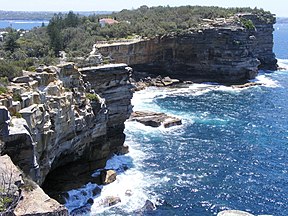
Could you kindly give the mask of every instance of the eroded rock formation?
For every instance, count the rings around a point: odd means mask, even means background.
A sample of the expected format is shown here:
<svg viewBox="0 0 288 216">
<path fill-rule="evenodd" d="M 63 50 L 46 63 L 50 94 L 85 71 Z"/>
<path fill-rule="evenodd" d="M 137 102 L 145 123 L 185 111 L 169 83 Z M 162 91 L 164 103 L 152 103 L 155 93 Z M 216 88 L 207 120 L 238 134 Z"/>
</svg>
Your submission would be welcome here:
<svg viewBox="0 0 288 216">
<path fill-rule="evenodd" d="M 132 108 L 130 101 L 132 97 L 132 86 L 129 81 L 131 69 L 124 64 L 102 66 L 98 67 L 77 69 L 72 62 L 54 67 L 49 67 L 37 72 L 26 72 L 23 77 L 18 79 L 9 87 L 13 94 L 18 96 L 18 102 L 13 101 L 9 96 L 1 100 L 2 104 L 9 110 L 11 114 L 22 118 L 12 117 L 7 133 L 1 136 L 1 154 L 8 154 L 17 165 L 37 183 L 42 184 L 49 172 L 60 172 L 65 175 L 65 169 L 60 169 L 68 164 L 74 163 L 67 172 L 76 176 L 104 167 L 107 159 L 112 153 L 127 151 L 127 147 L 123 147 L 125 136 L 123 132 L 125 119 L 129 118 Z M 7 121 L 4 116 L 2 121 Z M 6 112 L 3 108 L 1 113 Z"/>
<path fill-rule="evenodd" d="M 104 56 L 108 56 L 116 62 L 124 62 L 133 67 L 134 71 L 147 72 L 155 76 L 161 75 L 179 79 L 193 80 L 197 79 L 224 82 L 232 82 L 251 79 L 256 76 L 259 68 L 275 70 L 277 61 L 273 52 L 273 26 L 276 18 L 268 14 L 260 16 L 252 14 L 240 14 L 230 19 L 204 20 L 201 26 L 197 28 L 191 29 L 184 33 L 178 34 L 171 34 L 148 40 L 119 44 L 98 45 L 99 52 Z M 252 21 L 252 26 L 245 27 L 241 21 L 243 19 Z"/>
</svg>

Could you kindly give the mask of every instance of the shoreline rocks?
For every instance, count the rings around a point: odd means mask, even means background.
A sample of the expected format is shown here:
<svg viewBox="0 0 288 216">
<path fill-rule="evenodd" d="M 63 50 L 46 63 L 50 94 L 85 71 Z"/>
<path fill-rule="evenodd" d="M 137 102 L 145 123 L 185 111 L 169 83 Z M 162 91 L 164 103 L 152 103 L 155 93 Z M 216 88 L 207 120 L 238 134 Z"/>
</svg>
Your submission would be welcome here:
<svg viewBox="0 0 288 216">
<path fill-rule="evenodd" d="M 172 127 L 173 126 L 180 125 L 182 124 L 182 120 L 178 118 L 170 116 L 164 113 L 160 113 L 144 111 L 136 111 L 132 113 L 130 117 L 130 120 L 139 122 L 147 126 L 156 127 L 158 127 L 162 125 L 166 128 Z"/>
<path fill-rule="evenodd" d="M 133 82 L 135 86 L 135 91 L 139 91 L 145 89 L 145 88 L 150 86 L 161 87 L 167 87 L 175 85 L 180 83 L 180 80 L 176 79 L 171 79 L 171 78 L 167 76 L 163 78 L 160 75 L 155 78 L 153 78 L 149 77 L 149 76 L 139 80 L 140 81 L 133 81 Z"/>
</svg>

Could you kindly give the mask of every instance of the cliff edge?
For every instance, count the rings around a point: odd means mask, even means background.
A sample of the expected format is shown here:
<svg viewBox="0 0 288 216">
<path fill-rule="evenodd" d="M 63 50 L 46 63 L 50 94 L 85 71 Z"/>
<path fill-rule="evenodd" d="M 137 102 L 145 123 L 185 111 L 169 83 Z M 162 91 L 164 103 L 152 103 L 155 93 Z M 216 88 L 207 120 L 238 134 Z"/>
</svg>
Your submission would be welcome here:
<svg viewBox="0 0 288 216">
<path fill-rule="evenodd" d="M 139 41 L 133 41 L 120 43 L 100 44 L 96 45 L 100 53 L 104 56 L 108 56 L 115 62 L 124 62 L 133 67 L 135 74 L 138 72 L 146 72 L 153 76 L 161 75 L 184 80 L 202 80 L 224 82 L 237 82 L 252 79 L 257 75 L 258 69 L 277 70 L 277 61 L 273 52 L 273 25 L 276 21 L 275 17 L 270 14 L 257 15 L 257 14 L 246 13 L 244 14 L 237 14 L 229 18 L 217 18 L 213 20 L 207 19 L 203 19 L 201 23 L 198 27 L 188 29 L 184 32 L 178 34 L 172 33 L 150 39 Z"/>
<path fill-rule="evenodd" d="M 56 67 L 52 66 L 39 69 L 35 72 L 24 72 L 24 76 L 15 78 L 9 87 L 11 93 L 1 95 L 0 101 L 1 105 L 0 110 L 1 123 L 0 150 L 1 155 L 7 154 L 22 171 L 40 185 L 47 189 L 54 185 L 49 182 L 58 173 L 65 175 L 68 171 L 76 177 L 87 176 L 96 169 L 104 167 L 108 158 L 115 153 L 120 154 L 128 150 L 123 145 L 125 139 L 124 128 L 124 123 L 132 111 L 131 101 L 132 95 L 132 86 L 129 81 L 131 69 L 125 64 L 108 65 L 78 69 L 73 63 L 65 63 Z"/>
</svg>

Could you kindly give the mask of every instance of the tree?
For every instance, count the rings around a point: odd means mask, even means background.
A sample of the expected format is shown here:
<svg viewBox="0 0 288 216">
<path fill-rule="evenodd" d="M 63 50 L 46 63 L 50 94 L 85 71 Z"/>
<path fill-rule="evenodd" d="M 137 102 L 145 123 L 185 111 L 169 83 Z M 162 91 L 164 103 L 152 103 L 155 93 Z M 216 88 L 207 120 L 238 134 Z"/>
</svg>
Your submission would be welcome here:
<svg viewBox="0 0 288 216">
<path fill-rule="evenodd" d="M 62 33 L 61 31 L 64 25 L 62 15 L 61 13 L 57 14 L 57 15 L 55 14 L 54 16 L 50 21 L 47 27 L 47 32 L 49 36 L 50 40 L 50 46 L 54 51 L 54 53 L 57 57 L 59 54 L 59 50 L 60 52 L 63 48 L 63 38 Z"/>
<path fill-rule="evenodd" d="M 19 43 L 18 45 L 17 40 L 19 38 L 19 34 L 16 32 L 12 30 L 6 35 L 6 36 L 4 40 L 4 49 L 7 51 L 9 51 L 13 53 L 15 49 L 19 47 Z"/>
<path fill-rule="evenodd" d="M 78 16 L 78 14 L 77 16 L 74 12 L 73 14 L 73 11 L 70 11 L 67 15 L 65 19 L 64 18 L 64 23 L 65 27 L 77 27 L 80 22 L 80 20 Z"/>
</svg>

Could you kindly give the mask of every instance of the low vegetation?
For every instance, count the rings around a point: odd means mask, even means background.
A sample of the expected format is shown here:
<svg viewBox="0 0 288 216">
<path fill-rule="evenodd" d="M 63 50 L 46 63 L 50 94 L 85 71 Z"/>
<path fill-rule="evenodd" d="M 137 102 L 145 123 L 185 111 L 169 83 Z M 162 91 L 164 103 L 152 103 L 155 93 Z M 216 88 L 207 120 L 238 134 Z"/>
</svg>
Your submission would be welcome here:
<svg viewBox="0 0 288 216">
<path fill-rule="evenodd" d="M 99 96 L 96 94 L 91 93 L 87 93 L 86 96 L 86 98 L 92 101 L 99 102 L 100 100 Z"/>
<path fill-rule="evenodd" d="M 253 30 L 255 29 L 254 23 L 249 19 L 245 19 L 244 18 L 240 19 L 240 20 L 242 24 L 246 29 Z"/>
<path fill-rule="evenodd" d="M 19 202 L 21 198 L 21 196 L 20 191 L 15 191 L 14 187 L 13 189 L 14 183 L 12 179 L 13 179 L 13 173 L 12 172 L 5 170 L 6 171 L 0 170 L 1 175 L 0 176 L 0 215 L 13 215 L 13 211 Z"/>
<path fill-rule="evenodd" d="M 8 92 L 7 86 L 9 82 L 7 77 L 0 77 L 0 95 L 4 94 Z"/>
</svg>

